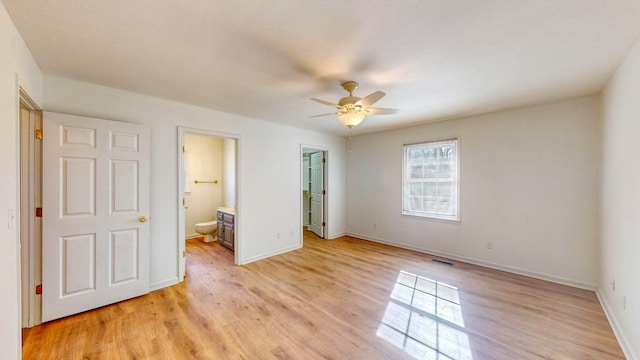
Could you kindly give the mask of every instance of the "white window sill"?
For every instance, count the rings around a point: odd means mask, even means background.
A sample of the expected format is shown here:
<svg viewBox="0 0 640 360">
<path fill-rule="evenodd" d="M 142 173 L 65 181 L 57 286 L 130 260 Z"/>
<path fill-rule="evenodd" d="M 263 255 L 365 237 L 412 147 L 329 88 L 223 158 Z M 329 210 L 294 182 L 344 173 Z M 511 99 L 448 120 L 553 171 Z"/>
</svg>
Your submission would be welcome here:
<svg viewBox="0 0 640 360">
<path fill-rule="evenodd" d="M 428 220 L 439 221 L 437 222 L 454 223 L 458 224 L 462 222 L 461 221 L 460 218 L 454 218 L 435 215 L 426 214 L 409 212 L 402 212 L 401 215 Z"/>
</svg>

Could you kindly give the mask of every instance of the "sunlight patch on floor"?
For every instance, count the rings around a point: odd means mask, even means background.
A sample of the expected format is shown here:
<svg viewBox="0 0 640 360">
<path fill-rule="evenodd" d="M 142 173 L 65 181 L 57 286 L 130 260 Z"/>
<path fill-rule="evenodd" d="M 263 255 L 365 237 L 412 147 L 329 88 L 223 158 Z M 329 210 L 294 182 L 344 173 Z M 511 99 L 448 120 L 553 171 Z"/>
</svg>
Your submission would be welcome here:
<svg viewBox="0 0 640 360">
<path fill-rule="evenodd" d="M 378 335 L 418 359 L 430 359 L 473 360 L 468 336 L 464 330 L 464 321 L 457 287 L 419 276 L 402 270 L 399 274 L 390 296 L 391 300 L 388 304 L 377 332 Z"/>
</svg>

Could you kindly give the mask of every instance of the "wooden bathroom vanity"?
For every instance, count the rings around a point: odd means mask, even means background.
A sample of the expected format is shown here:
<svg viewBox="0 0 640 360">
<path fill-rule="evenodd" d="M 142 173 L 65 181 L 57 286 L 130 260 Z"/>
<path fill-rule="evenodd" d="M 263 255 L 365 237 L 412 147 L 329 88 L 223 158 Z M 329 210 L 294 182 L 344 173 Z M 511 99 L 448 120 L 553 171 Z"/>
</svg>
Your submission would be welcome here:
<svg viewBox="0 0 640 360">
<path fill-rule="evenodd" d="M 235 245 L 235 209 L 229 208 L 217 208 L 217 239 L 219 244 L 227 248 L 232 251 L 234 251 Z"/>
</svg>

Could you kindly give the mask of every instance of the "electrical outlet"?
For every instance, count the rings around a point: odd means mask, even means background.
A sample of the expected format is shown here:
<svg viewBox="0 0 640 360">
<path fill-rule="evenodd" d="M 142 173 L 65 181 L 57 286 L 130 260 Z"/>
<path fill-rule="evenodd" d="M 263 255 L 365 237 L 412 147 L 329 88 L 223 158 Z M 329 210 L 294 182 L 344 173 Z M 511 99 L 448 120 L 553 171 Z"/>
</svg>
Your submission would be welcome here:
<svg viewBox="0 0 640 360">
<path fill-rule="evenodd" d="M 277 239 L 280 240 L 281 238 L 281 233 L 279 232 L 277 232 Z"/>
<path fill-rule="evenodd" d="M 377 225 L 375 222 L 373 225 L 373 229 L 377 229 Z"/>
<path fill-rule="evenodd" d="M 626 295 L 622 297 L 622 306 L 623 310 L 626 310 Z"/>
<path fill-rule="evenodd" d="M 493 248 L 492 243 L 492 241 L 488 241 L 486 244 L 486 249 L 491 249 Z"/>
<path fill-rule="evenodd" d="M 613 280 L 610 284 L 612 288 L 612 292 L 613 290 L 615 293 L 616 287 L 615 279 L 613 279 Z"/>
</svg>

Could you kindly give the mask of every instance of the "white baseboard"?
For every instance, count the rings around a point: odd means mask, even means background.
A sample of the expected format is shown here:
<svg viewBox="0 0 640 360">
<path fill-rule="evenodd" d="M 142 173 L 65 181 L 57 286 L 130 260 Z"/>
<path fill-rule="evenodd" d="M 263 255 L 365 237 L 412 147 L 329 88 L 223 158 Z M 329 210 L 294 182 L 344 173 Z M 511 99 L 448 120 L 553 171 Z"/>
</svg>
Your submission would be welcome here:
<svg viewBox="0 0 640 360">
<path fill-rule="evenodd" d="M 345 236 L 347 236 L 347 233 L 343 233 L 345 232 L 342 233 L 329 235 L 328 238 L 330 240 L 338 238 Z"/>
<path fill-rule="evenodd" d="M 302 244 L 296 244 L 294 245 L 286 248 L 280 249 L 277 250 L 272 252 L 260 254 L 254 256 L 249 258 L 240 259 L 239 261 L 239 265 L 245 265 L 255 261 L 261 260 L 270 257 L 277 255 L 283 254 L 294 250 L 300 249 L 302 246 Z"/>
<path fill-rule="evenodd" d="M 201 237 L 205 236 L 197 233 L 193 233 L 195 234 L 189 234 L 185 236 L 185 239 L 198 238 L 196 237 Z"/>
<path fill-rule="evenodd" d="M 354 237 L 407 249 L 451 259 L 485 267 L 508 272 L 534 278 L 588 290 L 595 291 L 597 285 L 594 283 L 588 283 L 542 273 L 534 272 L 528 270 L 487 261 L 458 255 L 427 248 L 423 248 L 369 236 L 355 233 L 347 233 L 348 236 Z"/>
<path fill-rule="evenodd" d="M 616 318 L 612 309 L 609 304 L 601 293 L 599 289 L 595 290 L 598 299 L 611 326 L 615 336 L 618 341 L 627 360 L 639 360 L 639 359 L 628 344 L 620 325 Z"/>
</svg>

